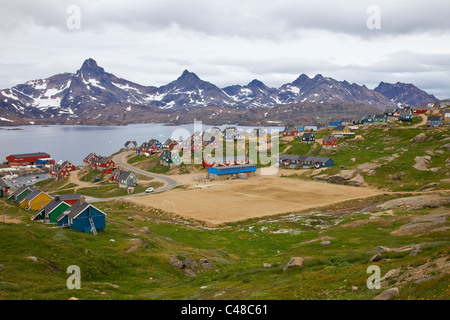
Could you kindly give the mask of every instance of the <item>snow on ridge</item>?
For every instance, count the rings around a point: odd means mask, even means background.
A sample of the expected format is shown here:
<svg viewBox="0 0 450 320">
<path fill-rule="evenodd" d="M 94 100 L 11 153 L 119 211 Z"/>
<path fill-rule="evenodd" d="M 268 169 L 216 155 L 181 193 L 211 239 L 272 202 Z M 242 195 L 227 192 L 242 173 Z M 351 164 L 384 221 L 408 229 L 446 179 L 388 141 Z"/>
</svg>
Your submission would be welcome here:
<svg viewBox="0 0 450 320">
<path fill-rule="evenodd" d="M 0 120 L 3 121 L 9 122 L 13 122 L 15 121 L 2 117 L 0 117 Z"/>
<path fill-rule="evenodd" d="M 6 93 L 6 91 L 1 91 L 1 94 L 5 97 L 10 98 L 15 100 L 19 100 L 19 98 L 18 98 L 13 94 L 12 93 L 10 94 Z"/>
<path fill-rule="evenodd" d="M 135 91 L 139 94 L 142 94 L 142 92 L 138 89 L 134 87 L 130 86 L 127 82 L 125 85 L 123 85 L 113 82 L 111 82 L 113 85 L 122 90 L 129 91 L 130 89 Z"/>
<path fill-rule="evenodd" d="M 106 88 L 105 88 L 99 84 L 99 81 L 95 79 L 90 78 L 87 82 L 89 83 L 84 82 L 86 83 L 84 84 L 88 84 L 88 83 L 92 85 L 93 86 L 97 87 L 101 89 L 106 90 Z"/>
</svg>

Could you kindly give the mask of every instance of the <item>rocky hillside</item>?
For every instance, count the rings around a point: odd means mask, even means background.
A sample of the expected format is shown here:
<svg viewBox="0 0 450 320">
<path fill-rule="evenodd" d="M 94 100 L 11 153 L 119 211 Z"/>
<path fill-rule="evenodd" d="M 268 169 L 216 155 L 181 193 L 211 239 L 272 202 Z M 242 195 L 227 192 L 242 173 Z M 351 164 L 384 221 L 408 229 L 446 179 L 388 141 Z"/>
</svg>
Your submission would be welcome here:
<svg viewBox="0 0 450 320">
<path fill-rule="evenodd" d="M 425 105 L 429 103 L 434 103 L 438 101 L 438 99 L 432 95 L 427 94 L 426 92 L 418 88 L 412 84 L 401 83 L 399 82 L 393 84 L 382 82 L 373 90 L 380 93 L 391 101 L 395 103 L 399 106 L 418 106 Z"/>
</svg>

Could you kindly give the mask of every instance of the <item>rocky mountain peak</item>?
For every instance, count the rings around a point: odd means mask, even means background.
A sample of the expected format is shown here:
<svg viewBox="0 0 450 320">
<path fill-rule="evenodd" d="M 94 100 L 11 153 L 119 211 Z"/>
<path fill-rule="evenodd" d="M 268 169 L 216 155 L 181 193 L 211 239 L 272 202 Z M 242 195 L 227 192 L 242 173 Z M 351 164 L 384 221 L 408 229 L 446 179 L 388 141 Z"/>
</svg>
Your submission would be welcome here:
<svg viewBox="0 0 450 320">
<path fill-rule="evenodd" d="M 90 58 L 86 60 L 85 60 L 80 70 L 78 70 L 77 74 L 83 73 L 81 74 L 92 76 L 90 77 L 95 77 L 105 73 L 105 72 L 103 68 L 98 66 L 97 62 L 94 59 Z"/>
</svg>

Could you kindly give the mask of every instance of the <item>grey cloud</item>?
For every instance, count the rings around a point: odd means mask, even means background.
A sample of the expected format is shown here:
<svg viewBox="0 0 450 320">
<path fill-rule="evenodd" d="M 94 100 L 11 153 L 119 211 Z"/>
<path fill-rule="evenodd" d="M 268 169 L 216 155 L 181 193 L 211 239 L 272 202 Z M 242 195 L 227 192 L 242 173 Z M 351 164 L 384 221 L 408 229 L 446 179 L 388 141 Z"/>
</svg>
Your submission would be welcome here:
<svg viewBox="0 0 450 320">
<path fill-rule="evenodd" d="M 0 28 L 4 30 L 13 30 L 25 24 L 33 24 L 66 30 L 67 7 L 72 4 L 80 6 L 82 17 L 82 28 L 86 30 L 103 30 L 115 25 L 141 32 L 151 32 L 177 26 L 184 30 L 189 30 L 207 35 L 269 38 L 273 40 L 280 40 L 284 35 L 295 34 L 300 30 L 325 30 L 337 33 L 351 34 L 370 39 L 371 37 L 433 31 L 446 32 L 450 31 L 450 20 L 447 15 L 450 10 L 450 2 L 437 0 L 421 1 L 398 0 L 394 1 L 380 0 L 374 2 L 369 0 L 353 1 L 348 0 L 334 1 L 330 0 L 310 1 L 282 0 L 248 0 L 244 1 L 236 0 L 219 1 L 199 0 L 182 1 L 178 0 L 128 1 L 108 1 L 70 0 L 54 1 L 46 0 L 34 1 L 18 0 L 2 5 L 3 14 L 0 23 Z M 369 30 L 366 26 L 366 20 L 371 15 L 365 11 L 371 5 L 377 5 L 381 11 L 381 30 Z"/>
</svg>

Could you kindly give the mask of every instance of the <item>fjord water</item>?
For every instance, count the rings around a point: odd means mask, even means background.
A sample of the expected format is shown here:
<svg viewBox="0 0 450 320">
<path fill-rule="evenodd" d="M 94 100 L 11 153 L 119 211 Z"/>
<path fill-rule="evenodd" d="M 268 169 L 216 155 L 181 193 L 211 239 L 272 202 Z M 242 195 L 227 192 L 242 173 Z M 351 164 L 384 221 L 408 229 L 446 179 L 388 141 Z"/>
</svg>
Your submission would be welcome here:
<svg viewBox="0 0 450 320">
<path fill-rule="evenodd" d="M 124 145 L 126 141 L 133 140 L 140 144 L 153 138 L 160 140 L 162 142 L 170 138 L 178 139 L 181 137 L 186 138 L 183 133 L 189 132 L 190 134 L 194 134 L 194 123 L 176 126 L 169 126 L 162 124 L 133 124 L 125 126 L 103 126 L 61 125 L 41 126 L 35 125 L 15 127 L 16 128 L 0 128 L 0 162 L 6 161 L 6 156 L 13 154 L 44 152 L 49 153 L 56 162 L 68 160 L 77 165 L 81 165 L 84 157 L 94 151 L 97 155 L 107 156 L 120 150 Z M 264 127 L 270 134 L 272 130 L 283 130 L 283 127 Z M 254 127 L 237 126 L 237 128 L 250 132 Z M 212 126 L 203 125 L 201 130 L 205 131 L 211 128 Z M 218 126 L 222 130 L 230 125 Z M 199 130 L 196 125 L 195 130 Z"/>
</svg>

